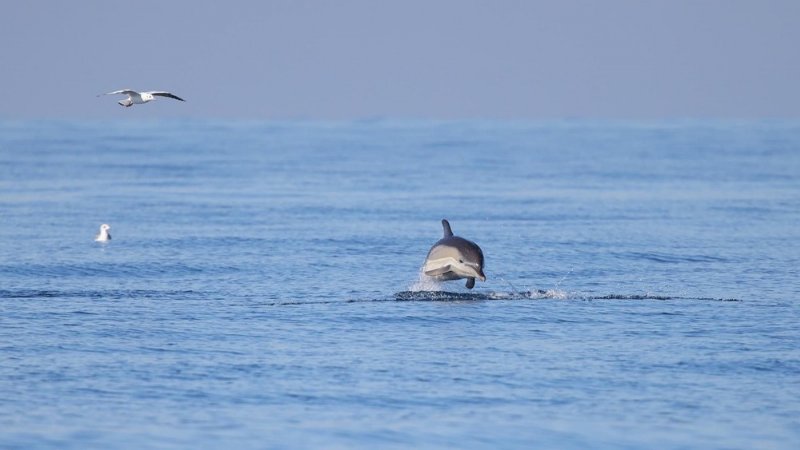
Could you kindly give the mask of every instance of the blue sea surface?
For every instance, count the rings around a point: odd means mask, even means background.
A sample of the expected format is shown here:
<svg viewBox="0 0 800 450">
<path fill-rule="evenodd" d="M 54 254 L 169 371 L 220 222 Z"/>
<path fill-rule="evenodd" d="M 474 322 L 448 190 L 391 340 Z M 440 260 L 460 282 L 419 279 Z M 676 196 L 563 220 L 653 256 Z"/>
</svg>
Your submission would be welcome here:
<svg viewBox="0 0 800 450">
<path fill-rule="evenodd" d="M 449 121 L 260 122 L 164 121 L 0 121 L 0 449 L 283 448 L 689 448 L 796 449 L 800 442 L 800 121 L 541 122 Z M 478 243 L 486 254 L 486 281 L 467 291 L 463 280 L 436 284 L 419 274 L 428 248 L 441 237 L 441 218 L 449 219 L 455 233 Z M 101 222 L 111 224 L 112 242 L 93 242 Z"/>
</svg>

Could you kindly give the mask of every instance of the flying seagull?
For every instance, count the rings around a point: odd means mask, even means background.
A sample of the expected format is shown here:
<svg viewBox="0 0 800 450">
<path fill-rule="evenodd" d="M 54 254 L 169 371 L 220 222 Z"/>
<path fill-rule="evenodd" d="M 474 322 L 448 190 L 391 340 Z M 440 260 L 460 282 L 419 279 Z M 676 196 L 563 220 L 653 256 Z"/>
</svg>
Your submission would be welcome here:
<svg viewBox="0 0 800 450">
<path fill-rule="evenodd" d="M 127 98 L 118 102 L 122 106 L 129 107 L 135 104 L 143 104 L 155 100 L 155 96 L 167 97 L 182 101 L 186 101 L 181 98 L 169 92 L 163 91 L 156 91 L 138 92 L 128 89 L 123 89 L 100 95 L 113 95 L 118 94 L 127 95 Z"/>
</svg>

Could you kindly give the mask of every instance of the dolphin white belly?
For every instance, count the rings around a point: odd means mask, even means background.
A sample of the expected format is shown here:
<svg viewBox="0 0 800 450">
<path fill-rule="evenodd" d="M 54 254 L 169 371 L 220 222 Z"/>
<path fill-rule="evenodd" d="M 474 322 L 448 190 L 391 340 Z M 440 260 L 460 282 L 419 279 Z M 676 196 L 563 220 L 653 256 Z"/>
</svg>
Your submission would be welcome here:
<svg viewBox="0 0 800 450">
<path fill-rule="evenodd" d="M 470 276 L 471 275 L 459 271 L 457 266 L 459 263 L 456 258 L 450 256 L 437 259 L 427 259 L 423 267 L 423 271 L 425 275 L 433 277 L 441 281 L 445 281 L 454 280 Z"/>
</svg>

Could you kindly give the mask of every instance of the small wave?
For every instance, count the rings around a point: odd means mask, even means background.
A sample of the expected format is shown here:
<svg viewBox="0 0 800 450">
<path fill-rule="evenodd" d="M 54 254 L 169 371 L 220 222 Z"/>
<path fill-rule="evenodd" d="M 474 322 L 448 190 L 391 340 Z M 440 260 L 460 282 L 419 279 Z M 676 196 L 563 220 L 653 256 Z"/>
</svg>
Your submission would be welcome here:
<svg viewBox="0 0 800 450">
<path fill-rule="evenodd" d="M 86 298 L 109 299 L 142 298 L 183 298 L 195 296 L 204 294 L 199 292 L 190 290 L 175 290 L 171 291 L 151 290 L 59 290 L 16 289 L 15 289 L 13 290 L 0 290 L 0 299 L 26 299 L 49 298 Z"/>
<path fill-rule="evenodd" d="M 442 302 L 449 301 L 463 301 L 486 300 L 490 300 L 490 297 L 483 293 L 465 293 L 441 291 L 429 291 L 420 290 L 416 291 L 406 291 L 395 293 L 395 300 L 400 301 L 438 301 Z"/>
<path fill-rule="evenodd" d="M 395 299 L 399 301 L 455 301 L 478 300 L 519 300 L 542 299 L 568 299 L 569 295 L 566 292 L 558 290 L 539 290 L 519 292 L 515 291 L 511 292 L 492 291 L 460 292 L 453 292 L 441 290 L 429 291 L 423 290 L 396 292 Z"/>
<path fill-rule="evenodd" d="M 610 294 L 603 296 L 594 296 L 584 298 L 587 300 L 663 300 L 661 301 L 670 300 L 685 300 L 708 301 L 716 301 L 739 302 L 743 300 L 731 298 L 694 297 L 676 296 L 645 294 L 635 294 L 631 295 L 617 294 Z"/>
<path fill-rule="evenodd" d="M 327 300 L 315 300 L 254 302 L 254 305 L 265 306 L 280 306 L 299 305 L 361 303 L 395 301 L 477 301 L 500 300 L 570 300 L 593 301 L 666 301 L 670 300 L 739 302 L 743 300 L 731 298 L 693 297 L 646 294 L 624 294 L 590 295 L 569 292 L 557 289 L 517 291 L 487 291 L 479 290 L 467 292 L 455 292 L 442 290 L 441 284 L 437 283 L 437 290 L 410 290 L 398 292 L 387 298 L 358 298 Z M 64 299 L 82 298 L 115 300 L 126 299 L 149 299 L 182 300 L 194 298 L 211 298 L 211 293 L 191 290 L 47 290 L 33 289 L 0 289 L 0 299 L 41 299 L 45 298 Z"/>
<path fill-rule="evenodd" d="M 644 294 L 640 295 L 636 294 L 632 295 L 614 294 L 610 294 L 603 296 L 589 297 L 586 299 L 597 300 L 671 300 L 675 299 L 675 297 L 659 295 Z"/>
<path fill-rule="evenodd" d="M 45 290 L 21 289 L 19 290 L 0 290 L 0 298 L 18 299 L 31 298 L 46 298 L 64 296 L 62 291 Z"/>
<path fill-rule="evenodd" d="M 714 256 L 698 254 L 682 255 L 663 253 L 665 252 L 622 252 L 616 254 L 616 256 L 625 259 L 633 259 L 637 260 L 641 259 L 661 263 L 677 264 L 684 263 L 701 263 L 728 262 L 725 258 Z"/>
<path fill-rule="evenodd" d="M 395 294 L 395 300 L 400 301 L 453 301 L 486 300 L 573 300 L 590 301 L 613 300 L 648 301 L 684 300 L 705 301 L 716 301 L 737 302 L 742 300 L 727 298 L 695 297 L 658 295 L 648 294 L 611 294 L 599 296 L 593 296 L 575 293 L 570 293 L 562 290 L 554 289 L 540 290 L 516 291 L 504 292 L 500 291 L 472 292 L 467 293 L 461 292 L 452 292 L 440 290 L 434 291 L 403 291 Z"/>
</svg>

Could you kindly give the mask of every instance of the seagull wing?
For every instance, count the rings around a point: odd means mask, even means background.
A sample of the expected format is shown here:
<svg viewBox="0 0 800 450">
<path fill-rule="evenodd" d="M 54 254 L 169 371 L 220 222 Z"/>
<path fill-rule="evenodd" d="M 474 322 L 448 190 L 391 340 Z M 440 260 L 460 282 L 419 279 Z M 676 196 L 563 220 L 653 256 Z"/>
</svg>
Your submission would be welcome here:
<svg viewBox="0 0 800 450">
<path fill-rule="evenodd" d="M 119 90 L 103 94 L 101 95 L 113 95 L 117 94 L 130 95 L 135 95 L 139 94 L 135 91 L 128 89 L 121 89 L 123 90 Z"/>
<path fill-rule="evenodd" d="M 175 99 L 181 101 L 185 101 L 185 100 L 169 92 L 163 91 L 149 91 L 151 92 L 146 92 L 154 96 L 168 97 L 169 98 Z"/>
</svg>

